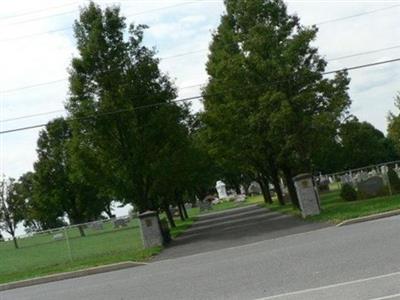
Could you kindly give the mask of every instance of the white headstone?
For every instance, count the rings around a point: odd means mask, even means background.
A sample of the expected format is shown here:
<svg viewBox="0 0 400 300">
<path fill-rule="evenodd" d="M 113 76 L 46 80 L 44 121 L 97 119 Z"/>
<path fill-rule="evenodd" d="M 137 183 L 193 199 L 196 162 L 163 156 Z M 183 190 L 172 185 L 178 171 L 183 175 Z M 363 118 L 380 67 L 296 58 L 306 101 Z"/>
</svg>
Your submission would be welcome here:
<svg viewBox="0 0 400 300">
<path fill-rule="evenodd" d="M 217 191 L 218 195 L 218 198 L 222 199 L 227 198 L 228 198 L 227 192 L 226 191 L 226 187 L 225 183 L 221 181 L 217 181 L 216 186 Z"/>
</svg>

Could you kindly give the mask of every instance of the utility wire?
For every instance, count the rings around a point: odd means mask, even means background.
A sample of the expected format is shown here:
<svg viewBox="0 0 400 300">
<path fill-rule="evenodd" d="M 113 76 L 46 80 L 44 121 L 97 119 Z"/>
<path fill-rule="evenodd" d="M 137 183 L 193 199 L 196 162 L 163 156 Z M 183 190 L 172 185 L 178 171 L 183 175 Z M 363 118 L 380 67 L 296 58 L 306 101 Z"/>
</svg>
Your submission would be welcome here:
<svg viewBox="0 0 400 300">
<path fill-rule="evenodd" d="M 354 57 L 366 55 L 380 52 L 389 50 L 396 49 L 400 48 L 400 45 L 396 45 L 398 46 L 395 46 L 384 48 L 373 50 L 357 53 L 349 55 L 337 57 L 332 59 L 327 60 L 329 61 L 333 61 L 345 59 Z"/>
<path fill-rule="evenodd" d="M 139 106 L 133 108 L 116 110 L 115 111 L 100 113 L 92 114 L 87 116 L 75 118 L 71 118 L 66 121 L 70 122 L 80 120 L 85 120 L 110 115 L 138 110 L 148 108 L 171 104 L 175 103 L 182 102 L 190 101 L 202 98 L 202 96 L 193 96 L 195 97 L 190 97 L 186 98 L 176 99 L 169 102 L 161 102 L 147 105 Z M 23 127 L 8 130 L 0 131 L 0 135 L 3 134 L 21 131 L 43 127 L 44 127 L 48 124 L 46 123 L 41 123 L 43 124 L 39 124 Z"/>
<path fill-rule="evenodd" d="M 395 5 L 387 7 L 386 7 L 369 11 L 348 16 L 324 21 L 316 23 L 315 25 L 322 25 L 326 24 L 340 21 L 352 18 L 360 17 L 361 16 L 375 13 L 380 11 L 392 9 L 400 6 L 400 5 Z M 61 28 L 48 31 L 19 36 L 17 37 L 5 39 L 0 40 L 0 43 L 5 42 L 9 42 L 22 39 L 34 37 L 59 32 L 70 30 L 74 27 L 69 27 Z M 157 9 L 141 12 L 134 15 L 141 14 L 143 14 L 148 12 L 152 12 L 178 6 L 181 5 L 185 5 L 191 3 L 200 3 L 203 1 L 196 1 L 192 2 L 186 2 L 172 6 Z M 134 16 L 132 15 L 126 15 L 129 16 Z"/>
<path fill-rule="evenodd" d="M 62 8 L 68 6 L 74 5 L 80 3 L 76 1 L 74 2 L 66 3 L 66 4 L 58 6 L 48 7 L 43 9 L 31 11 L 23 12 L 25 13 L 15 14 L 11 16 L 5 16 L 0 18 L 0 20 L 3 20 L 17 18 L 21 16 L 24 16 L 39 13 L 45 11 L 49 11 L 47 10 Z"/>
<path fill-rule="evenodd" d="M 30 85 L 22 86 L 14 88 L 1 91 L 0 92 L 3 93 L 11 93 L 16 92 L 22 90 L 54 84 L 66 81 L 69 79 L 67 78 L 63 78 L 55 80 L 44 82 L 39 83 Z M 400 45 L 396 45 L 398 46 L 395 46 L 384 48 L 369 51 L 365 52 L 355 53 L 350 55 L 338 57 L 331 59 L 327 59 L 328 62 L 333 61 L 335 61 L 352 57 L 354 57 L 381 52 L 393 49 L 400 48 Z M 208 51 L 208 49 L 199 49 L 201 50 L 192 51 L 178 54 L 170 56 L 161 57 L 160 60 L 165 60 L 182 57 L 194 54 Z M 182 87 L 181 89 L 190 88 L 188 87 Z"/>
<path fill-rule="evenodd" d="M 392 6 L 386 7 L 369 11 L 348 16 L 332 19 L 316 23 L 315 25 L 324 25 L 330 23 L 336 22 L 349 19 L 358 17 L 386 10 L 389 10 L 395 8 L 400 7 L 400 5 L 394 5 Z"/>
<path fill-rule="evenodd" d="M 200 95 L 196 96 L 178 99 L 168 102 L 162 102 L 145 105 L 129 109 L 123 109 L 107 112 L 89 115 L 84 117 L 78 118 L 73 118 L 69 121 L 78 120 L 83 120 L 107 115 L 111 115 L 135 110 L 148 108 L 174 103 L 182 102 L 191 101 L 204 98 Z M 324 75 L 327 75 L 344 71 L 348 71 L 360 69 L 400 61 L 400 58 L 366 64 L 325 72 L 321 73 Z M 44 123 L 25 127 L 21 127 L 8 130 L 0 131 L 0 135 L 3 134 L 21 131 L 42 127 L 46 126 L 48 123 Z M 29 116 L 22 116 L 17 118 L 21 119 L 34 116 L 33 114 Z M 0 123 L 6 121 L 8 120 L 0 120 Z M 281 82 L 285 82 L 290 80 L 282 80 Z M 51 112 L 45 112 L 40 114 L 46 114 Z M 272 83 L 266 83 L 267 86 Z"/>
<path fill-rule="evenodd" d="M 3 26 L 9 26 L 23 24 L 45 19 L 61 16 L 76 13 L 80 11 L 77 9 L 73 10 L 67 11 L 66 12 L 62 12 L 50 15 L 42 16 L 29 19 L 25 20 L 18 21 L 10 23 L 0 24 Z M 198 1 L 193 1 L 180 3 L 173 5 L 161 7 L 160 8 L 152 9 L 124 15 L 126 17 L 131 17 L 149 13 L 182 6 L 201 2 L 202 1 L 196 0 Z M 27 37 L 62 31 L 70 30 L 74 27 L 70 26 L 68 27 L 62 28 L 50 31 L 51 32 L 45 32 L 29 35 L 3 40 L 0 40 L 0 42 L 7 41 L 15 40 Z"/>
<path fill-rule="evenodd" d="M 50 81 L 42 82 L 34 84 L 23 86 L 18 87 L 4 90 L 1 90 L 0 93 L 11 93 L 19 91 L 43 86 L 55 84 L 63 82 L 68 81 L 69 77 L 64 77 L 66 78 L 62 78 Z M 206 51 L 208 49 L 199 49 L 201 50 L 192 51 L 169 56 L 167 56 L 159 58 L 161 60 L 167 60 L 181 57 L 198 53 Z M 190 87 L 182 87 L 179 89 L 185 89 Z"/>
</svg>

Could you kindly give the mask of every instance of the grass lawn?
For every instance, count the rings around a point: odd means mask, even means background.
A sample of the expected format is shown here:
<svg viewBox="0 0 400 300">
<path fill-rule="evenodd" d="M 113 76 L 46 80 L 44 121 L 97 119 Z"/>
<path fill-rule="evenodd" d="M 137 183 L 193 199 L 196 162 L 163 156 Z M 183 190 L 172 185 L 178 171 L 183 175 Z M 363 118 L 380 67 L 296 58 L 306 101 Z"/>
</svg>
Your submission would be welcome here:
<svg viewBox="0 0 400 300">
<path fill-rule="evenodd" d="M 0 283 L 8 282 L 61 272 L 65 272 L 90 267 L 129 260 L 138 261 L 142 261 L 146 260 L 155 254 L 161 251 L 161 247 L 147 250 L 143 249 L 139 228 L 138 220 L 134 219 L 127 227 L 119 229 L 113 229 L 113 224 L 106 224 L 103 230 L 98 231 L 91 229 L 85 229 L 86 236 L 82 238 L 76 228 L 68 230 L 72 261 L 68 249 L 68 245 L 65 239 L 57 240 L 52 239 L 55 233 L 48 233 L 18 240 L 20 249 L 15 249 L 13 243 L 10 241 L 0 243 Z"/>
<path fill-rule="evenodd" d="M 55 240 L 53 236 L 64 232 L 60 231 L 55 231 L 51 233 L 37 234 L 31 237 L 18 239 L 19 249 L 15 249 L 12 241 L 0 242 L 0 284 L 8 282 L 57 273 L 70 271 L 112 263 L 130 260 L 135 261 L 144 261 L 161 251 L 161 247 L 150 249 L 143 249 L 138 220 L 134 218 L 128 226 L 120 229 L 114 229 L 113 223 L 106 223 L 102 230 L 85 229 L 86 237 L 81 237 L 77 228 L 67 230 L 71 255 L 68 249 L 68 245 L 65 239 Z M 176 217 L 176 228 L 171 229 L 171 237 L 177 237 L 193 224 L 200 213 L 199 208 L 193 208 L 188 210 L 189 219 L 182 221 Z M 260 202 L 252 198 L 242 203 L 224 202 L 213 206 L 212 212 L 224 210 Z"/>
<path fill-rule="evenodd" d="M 400 195 L 387 196 L 349 202 L 346 201 L 340 198 L 340 190 L 335 190 L 330 192 L 320 194 L 321 202 L 321 214 L 317 216 L 308 217 L 307 220 L 328 222 L 330 223 L 337 224 L 343 221 L 350 219 L 393 210 L 400 209 Z M 298 210 L 293 209 L 292 205 L 280 206 L 276 201 L 271 205 L 265 205 L 265 207 L 278 212 L 302 216 Z"/>
</svg>

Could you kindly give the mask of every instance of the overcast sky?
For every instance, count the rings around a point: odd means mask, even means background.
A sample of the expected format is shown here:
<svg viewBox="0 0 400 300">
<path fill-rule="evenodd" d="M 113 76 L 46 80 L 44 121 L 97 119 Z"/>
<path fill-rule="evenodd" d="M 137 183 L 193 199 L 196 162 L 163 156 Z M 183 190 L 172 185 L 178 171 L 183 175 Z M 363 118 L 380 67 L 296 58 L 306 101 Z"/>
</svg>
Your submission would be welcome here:
<svg viewBox="0 0 400 300">
<path fill-rule="evenodd" d="M 72 58 L 76 53 L 71 26 L 78 13 L 79 7 L 85 5 L 88 1 L 56 0 L 16 0 L 10 1 L 0 0 L 0 110 L 1 130 L 9 129 L 43 123 L 63 113 L 57 112 L 20 120 L 6 121 L 12 118 L 63 109 L 63 104 L 67 96 L 67 69 Z M 207 49 L 211 39 L 211 33 L 218 25 L 220 16 L 224 10 L 222 0 L 178 1 L 126 1 L 97 1 L 102 5 L 113 3 L 119 3 L 129 22 L 146 24 L 150 26 L 145 35 L 146 45 L 157 48 L 159 57 L 167 57 L 161 63 L 161 68 L 173 78 L 177 86 L 182 88 L 179 93 L 180 97 L 199 95 L 199 87 L 183 88 L 204 83 L 207 77 L 204 66 L 207 58 Z M 400 45 L 400 1 L 288 1 L 289 12 L 298 14 L 303 24 L 308 25 L 329 21 L 320 25 L 316 45 L 320 48 L 320 53 L 328 59 Z M 395 111 L 393 98 L 399 89 L 400 62 L 350 72 L 351 82 L 350 94 L 353 101 L 351 112 L 361 120 L 369 121 L 382 131 L 386 130 L 387 122 L 386 118 L 389 110 Z M 1 135 L 1 155 L 0 172 L 8 176 L 17 177 L 31 169 L 36 156 L 35 151 L 39 128 L 25 131 Z M 367 55 L 331 61 L 326 70 L 331 70 L 400 57 L 400 47 Z M 338 21 L 330 21 L 367 12 L 371 13 Z M 194 102 L 194 109 L 200 109 L 200 103 Z M 195 52 L 189 55 L 173 57 L 188 52 Z M 35 87 L 20 89 L 32 85 L 39 85 Z M 53 84 L 39 84 L 53 81 Z"/>
</svg>

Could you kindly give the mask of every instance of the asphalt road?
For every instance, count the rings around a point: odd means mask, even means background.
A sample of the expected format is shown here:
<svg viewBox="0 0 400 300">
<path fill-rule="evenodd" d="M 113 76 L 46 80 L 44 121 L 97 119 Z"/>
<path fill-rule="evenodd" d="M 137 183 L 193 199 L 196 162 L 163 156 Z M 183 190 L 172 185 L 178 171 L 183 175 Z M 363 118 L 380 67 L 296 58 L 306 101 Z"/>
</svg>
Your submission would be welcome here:
<svg viewBox="0 0 400 300">
<path fill-rule="evenodd" d="M 205 214 L 200 216 L 195 224 L 179 237 L 159 255 L 154 260 L 160 260 L 174 258 L 237 246 L 298 233 L 310 231 L 325 227 L 328 224 L 306 222 L 299 218 L 274 212 L 269 211 L 256 205 L 252 205 L 219 212 Z"/>
<path fill-rule="evenodd" d="M 17 299 L 140 299 L 317 299 L 400 299 L 400 216 L 342 227 L 331 227 L 280 237 L 243 245 L 153 262 L 145 266 L 86 277 L 8 291 L 0 293 L 0 300 Z"/>
</svg>

